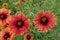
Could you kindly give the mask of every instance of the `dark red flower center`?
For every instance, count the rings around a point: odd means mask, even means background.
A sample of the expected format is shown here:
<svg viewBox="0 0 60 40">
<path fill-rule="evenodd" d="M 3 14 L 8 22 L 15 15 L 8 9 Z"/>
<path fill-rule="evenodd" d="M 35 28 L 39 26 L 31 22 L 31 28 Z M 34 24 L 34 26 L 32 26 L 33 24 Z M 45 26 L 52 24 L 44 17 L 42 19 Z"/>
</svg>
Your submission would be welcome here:
<svg viewBox="0 0 60 40">
<path fill-rule="evenodd" d="M 42 25 L 46 25 L 48 22 L 48 18 L 46 16 L 42 16 L 40 19 L 40 22 Z"/>
<path fill-rule="evenodd" d="M 15 24 L 17 28 L 22 28 L 24 24 L 24 21 L 20 20 L 16 21 L 16 24 Z"/>
<path fill-rule="evenodd" d="M 7 15 L 5 14 L 0 14 L 0 19 L 3 20 L 7 18 Z"/>
<path fill-rule="evenodd" d="M 7 4 L 4 4 L 4 6 L 7 6 Z"/>
<path fill-rule="evenodd" d="M 31 38 L 31 35 L 27 35 L 26 38 L 28 40 L 32 39 Z"/>
<path fill-rule="evenodd" d="M 20 0 L 20 2 L 23 2 L 25 0 Z"/>
<path fill-rule="evenodd" d="M 9 37 L 10 39 L 10 34 L 9 33 L 5 33 L 3 37 L 5 39 L 3 40 L 8 40 Z"/>
</svg>

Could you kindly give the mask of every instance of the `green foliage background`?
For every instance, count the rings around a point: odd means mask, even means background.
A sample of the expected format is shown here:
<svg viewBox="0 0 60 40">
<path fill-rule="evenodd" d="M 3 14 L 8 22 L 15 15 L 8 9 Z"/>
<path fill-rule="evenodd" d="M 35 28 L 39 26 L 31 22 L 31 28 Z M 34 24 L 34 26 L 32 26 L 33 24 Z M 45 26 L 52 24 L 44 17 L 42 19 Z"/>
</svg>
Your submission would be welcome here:
<svg viewBox="0 0 60 40">
<path fill-rule="evenodd" d="M 11 15 L 17 14 L 21 12 L 25 15 L 27 15 L 31 21 L 30 22 L 30 30 L 29 28 L 28 32 L 33 34 L 34 36 L 34 40 L 60 40 L 60 0 L 24 0 L 24 2 L 21 2 L 19 3 L 21 7 L 20 8 L 17 12 L 16 8 L 17 10 L 17 6 L 14 4 L 19 1 L 17 0 L 0 0 L 0 8 L 2 8 L 2 4 L 6 2 L 8 3 L 8 8 L 7 9 L 11 10 Z M 48 32 L 47 33 L 45 32 L 43 33 L 39 31 L 35 28 L 35 26 L 32 21 L 34 17 L 34 15 L 38 12 L 42 10 L 46 10 L 47 11 L 48 10 L 52 12 L 53 12 L 53 13 L 55 16 L 57 20 L 57 23 L 54 28 L 53 28 Z M 16 35 L 14 38 L 14 40 L 23 40 L 24 39 L 24 35 L 20 36 L 22 35 Z"/>
</svg>

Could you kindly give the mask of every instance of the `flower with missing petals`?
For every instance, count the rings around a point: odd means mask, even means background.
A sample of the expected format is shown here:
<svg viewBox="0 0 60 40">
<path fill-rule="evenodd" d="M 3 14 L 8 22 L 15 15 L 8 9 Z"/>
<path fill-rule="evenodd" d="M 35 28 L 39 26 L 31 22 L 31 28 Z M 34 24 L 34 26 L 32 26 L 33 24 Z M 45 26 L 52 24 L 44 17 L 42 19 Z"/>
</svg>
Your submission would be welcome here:
<svg viewBox="0 0 60 40">
<path fill-rule="evenodd" d="M 8 3 L 3 3 L 2 6 L 3 8 L 7 8 L 8 7 Z"/>
<path fill-rule="evenodd" d="M 33 35 L 29 33 L 26 33 L 24 36 L 24 40 L 33 40 Z"/>
</svg>

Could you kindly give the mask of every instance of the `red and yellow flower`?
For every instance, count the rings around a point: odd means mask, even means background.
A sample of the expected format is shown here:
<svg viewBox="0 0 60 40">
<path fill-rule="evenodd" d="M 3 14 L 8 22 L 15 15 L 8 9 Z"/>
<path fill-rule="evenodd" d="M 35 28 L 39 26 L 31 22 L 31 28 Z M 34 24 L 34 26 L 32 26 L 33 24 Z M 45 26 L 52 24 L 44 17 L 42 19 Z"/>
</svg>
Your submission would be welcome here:
<svg viewBox="0 0 60 40">
<path fill-rule="evenodd" d="M 48 11 L 40 11 L 42 12 L 38 12 L 35 16 L 34 19 L 34 23 L 37 29 L 42 31 L 42 32 L 46 31 L 46 32 L 50 30 L 50 28 L 52 28 L 56 23 L 56 19 L 52 13 Z"/>
<path fill-rule="evenodd" d="M 8 3 L 3 3 L 2 6 L 3 8 L 7 8 L 8 7 Z"/>
<path fill-rule="evenodd" d="M 0 40 L 13 40 L 15 33 L 10 30 L 6 30 L 8 29 L 1 31 L 0 36 L 1 39 Z"/>
<path fill-rule="evenodd" d="M 3 25 L 6 21 L 7 23 L 10 19 L 10 11 L 6 10 L 8 9 L 3 8 L 1 9 L 0 10 L 0 25 L 2 23 Z"/>
<path fill-rule="evenodd" d="M 20 2 L 24 2 L 24 0 L 20 0 Z"/>
<path fill-rule="evenodd" d="M 24 36 L 24 40 L 33 40 L 34 37 L 33 36 L 31 33 L 26 33 Z"/>
<path fill-rule="evenodd" d="M 17 7 L 17 11 L 20 10 L 21 7 L 19 2 L 17 2 L 15 3 Z"/>
<path fill-rule="evenodd" d="M 30 28 L 30 20 L 25 16 L 21 14 L 16 15 L 18 16 L 13 16 L 11 21 L 10 22 L 10 26 L 13 31 L 17 34 L 24 34 L 22 33 L 26 32 L 26 30 Z"/>
</svg>

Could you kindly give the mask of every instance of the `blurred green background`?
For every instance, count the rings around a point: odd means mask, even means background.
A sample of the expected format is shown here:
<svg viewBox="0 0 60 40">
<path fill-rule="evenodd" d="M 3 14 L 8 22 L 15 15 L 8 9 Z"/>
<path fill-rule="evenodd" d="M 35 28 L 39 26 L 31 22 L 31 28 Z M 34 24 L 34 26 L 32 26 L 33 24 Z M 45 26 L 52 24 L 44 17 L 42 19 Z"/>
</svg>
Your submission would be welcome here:
<svg viewBox="0 0 60 40">
<path fill-rule="evenodd" d="M 24 2 L 19 2 L 19 0 L 0 0 L 0 8 L 2 8 L 2 4 L 4 3 L 8 3 L 8 8 L 7 9 L 11 11 L 11 15 L 14 15 L 20 13 L 20 12 L 23 13 L 23 14 L 28 16 L 31 21 L 29 22 L 31 22 L 30 25 L 30 30 L 29 28 L 28 32 L 33 34 L 34 36 L 34 40 L 60 40 L 60 0 L 24 0 Z M 53 12 L 53 13 L 55 16 L 57 20 L 57 22 L 55 26 L 56 27 L 53 27 L 50 31 L 46 33 L 46 32 L 43 33 L 39 31 L 35 28 L 35 26 L 32 21 L 34 17 L 34 15 L 38 12 L 42 10 L 46 10 L 47 12 L 48 10 L 52 12 Z M 16 35 L 14 38 L 14 40 L 24 40 L 24 35 L 20 36 L 22 35 Z M 18 6 L 16 6 L 16 3 L 18 3 L 20 7 L 19 9 Z M 18 10 L 16 9 L 18 8 Z"/>
</svg>

